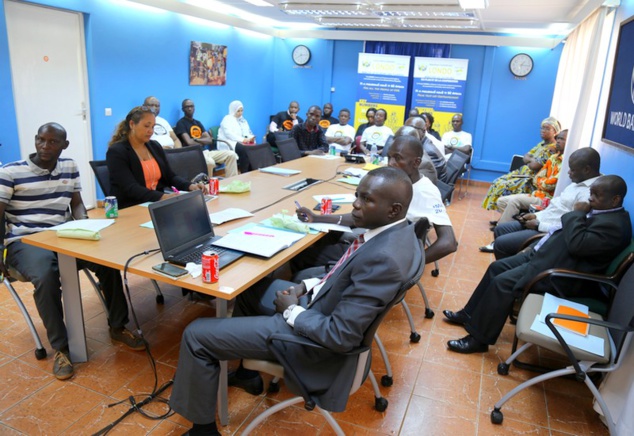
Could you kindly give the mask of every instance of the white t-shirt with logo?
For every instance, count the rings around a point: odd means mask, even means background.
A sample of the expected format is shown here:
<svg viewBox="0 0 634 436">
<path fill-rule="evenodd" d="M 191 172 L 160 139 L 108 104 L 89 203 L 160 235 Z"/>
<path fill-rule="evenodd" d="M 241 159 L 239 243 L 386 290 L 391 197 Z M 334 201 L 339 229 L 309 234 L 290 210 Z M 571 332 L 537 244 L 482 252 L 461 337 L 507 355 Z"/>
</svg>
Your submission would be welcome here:
<svg viewBox="0 0 634 436">
<path fill-rule="evenodd" d="M 382 125 L 384 126 L 371 126 L 366 129 L 362 135 L 361 142 L 366 144 L 366 148 L 370 149 L 373 144 L 377 146 L 377 148 L 383 148 L 388 138 L 394 134 L 392 130 L 388 126 Z"/>
<path fill-rule="evenodd" d="M 154 129 L 154 133 L 150 139 L 159 142 L 161 146 L 165 147 L 174 148 L 174 142 L 170 135 L 172 128 L 168 122 L 163 118 L 159 116 L 156 116 Z"/>
</svg>

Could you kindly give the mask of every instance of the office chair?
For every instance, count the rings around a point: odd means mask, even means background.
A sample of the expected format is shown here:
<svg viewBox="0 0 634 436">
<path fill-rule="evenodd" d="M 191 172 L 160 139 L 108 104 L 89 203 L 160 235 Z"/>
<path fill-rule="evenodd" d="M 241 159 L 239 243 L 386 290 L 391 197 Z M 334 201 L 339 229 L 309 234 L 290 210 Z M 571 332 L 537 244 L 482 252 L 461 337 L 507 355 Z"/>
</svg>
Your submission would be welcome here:
<svg viewBox="0 0 634 436">
<path fill-rule="evenodd" d="M 279 152 L 281 156 L 281 161 L 285 162 L 301 158 L 302 154 L 298 147 L 295 139 L 291 137 L 283 140 L 277 140 L 277 145 Z"/>
<path fill-rule="evenodd" d="M 323 347 L 307 338 L 301 336 L 281 334 L 272 334 L 267 341 L 267 345 L 276 358 L 277 362 L 249 359 L 243 359 L 243 366 L 248 369 L 264 372 L 279 378 L 289 378 L 298 388 L 300 396 L 289 399 L 269 408 L 252 421 L 242 434 L 247 436 L 261 423 L 270 416 L 278 411 L 303 401 L 305 410 L 311 411 L 316 408 L 324 417 L 337 435 L 344 435 L 343 431 L 328 411 L 318 406 L 293 367 L 286 358 L 285 343 L 299 344 L 309 348 L 323 349 Z M 388 401 L 380 396 L 377 383 L 370 368 L 371 360 L 371 345 L 376 332 L 382 320 L 392 307 L 399 301 L 403 299 L 405 294 L 423 274 L 424 262 L 420 263 L 414 276 L 405 282 L 382 313 L 378 315 L 365 333 L 362 343 L 355 349 L 345 354 L 351 356 L 357 355 L 356 372 L 348 395 L 352 395 L 363 383 L 369 377 L 372 383 L 375 394 L 375 408 L 380 411 L 386 410 Z"/>
<path fill-rule="evenodd" d="M 190 181 L 200 173 L 209 174 L 207 164 L 204 156 L 202 147 L 199 145 L 193 145 L 180 148 L 170 149 L 164 150 L 169 165 L 174 173 Z"/>
<path fill-rule="evenodd" d="M 581 280 L 591 280 L 597 283 L 606 294 L 610 295 L 610 289 L 615 289 L 624 280 L 624 276 L 634 263 L 634 238 L 625 249 L 615 257 L 606 270 L 605 274 L 591 274 L 565 269 L 549 269 L 538 274 L 526 285 L 523 296 L 519 303 L 519 311 L 521 311 L 521 302 L 527 298 L 536 282 L 547 279 L 552 287 L 552 294 L 565 297 L 566 282 L 557 281 L 557 278 L 563 278 Z M 608 315 L 612 301 L 611 294 L 607 301 L 591 298 L 566 298 L 572 301 L 588 306 L 591 311 L 603 317 Z M 516 359 L 512 362 L 516 367 L 536 372 L 545 372 L 553 368 L 527 363 Z M 515 336 L 511 353 L 515 353 L 518 348 L 519 337 Z M 512 314 L 510 319 L 517 324 L 519 317 Z"/>
<path fill-rule="evenodd" d="M 458 150 L 456 150 L 450 155 L 446 165 L 446 177 L 444 181 L 439 181 L 437 185 L 443 197 L 446 197 L 446 201 L 444 198 L 443 200 L 450 203 L 455 188 L 455 184 L 460 175 L 466 171 L 466 166 L 471 156 Z"/>
<path fill-rule="evenodd" d="M 109 171 L 106 160 L 99 160 L 95 161 L 88 161 L 97 179 L 99 185 L 105 196 L 109 196 L 111 187 L 109 175 Z M 156 292 L 156 300 L 157 304 L 164 304 L 164 297 L 157 282 L 154 280 L 150 280 Z M 96 282 L 88 270 L 84 270 L 92 284 L 96 287 L 97 286 Z M 100 292 L 98 292 L 105 309 L 107 307 Z M 183 150 L 181 149 L 174 149 L 172 150 Z"/>
<path fill-rule="evenodd" d="M 245 147 L 246 154 L 247 154 L 251 169 L 255 170 L 258 169 L 274 165 L 277 163 L 273 152 L 269 144 L 266 142 L 264 143 Z"/>
<path fill-rule="evenodd" d="M 458 199 L 461 200 L 467 196 L 469 186 L 470 182 L 470 174 L 471 174 L 473 154 L 474 150 L 472 145 L 469 155 L 469 158 L 465 165 L 465 170 L 462 174 L 462 176 L 460 179 L 460 183 L 458 195 Z M 462 193 L 462 187 L 465 182 L 464 178 L 464 174 L 466 174 L 466 185 L 464 193 Z"/>
<path fill-rule="evenodd" d="M 387 153 L 388 153 L 390 147 L 394 141 L 395 138 L 394 135 L 390 135 L 387 139 L 382 150 L 381 151 L 380 155 L 383 159 L 383 157 L 387 157 Z"/>
<path fill-rule="evenodd" d="M 498 374 L 507 376 L 509 366 L 521 353 L 536 345 L 568 358 L 569 366 L 537 376 L 522 383 L 503 396 L 494 406 L 491 416 L 491 423 L 501 424 L 504 418 L 501 409 L 503 405 L 521 391 L 540 382 L 563 376 L 574 375 L 576 380 L 584 383 L 590 390 L 602 410 L 611 435 L 617 435 L 615 424 L 606 403 L 589 375 L 596 373 L 606 373 L 614 371 L 621 366 L 622 357 L 626 355 L 631 342 L 634 329 L 634 267 L 630 267 L 617 287 L 611 282 L 598 280 L 616 290 L 613 302 L 606 320 L 600 315 L 591 311 L 589 319 L 552 313 L 546 316 L 546 324 L 553 334 L 555 338 L 531 330 L 531 325 L 541 310 L 544 296 L 530 293 L 522 304 L 516 328 L 516 336 L 526 343 L 503 363 L 498 366 Z M 553 319 L 578 320 L 589 325 L 589 335 L 597 336 L 603 339 L 603 357 L 568 344 L 562 335 L 553 324 Z M 596 279 L 587 277 L 591 282 Z"/>
</svg>

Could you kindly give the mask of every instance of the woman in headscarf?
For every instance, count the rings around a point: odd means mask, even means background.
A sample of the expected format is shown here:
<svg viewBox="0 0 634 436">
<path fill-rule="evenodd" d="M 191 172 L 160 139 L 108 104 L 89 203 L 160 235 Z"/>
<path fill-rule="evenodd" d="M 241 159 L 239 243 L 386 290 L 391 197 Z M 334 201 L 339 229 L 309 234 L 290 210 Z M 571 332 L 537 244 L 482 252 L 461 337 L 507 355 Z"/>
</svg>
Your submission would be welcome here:
<svg viewBox="0 0 634 436">
<path fill-rule="evenodd" d="M 254 139 L 254 136 L 247 121 L 243 116 L 244 108 L 242 102 L 238 101 L 232 101 L 229 106 L 229 113 L 222 120 L 218 133 L 218 139 L 228 142 L 232 148 L 235 148 L 236 143 L 249 144 L 253 143 Z"/>
<path fill-rule="evenodd" d="M 527 153 L 524 155 L 524 165 L 517 169 L 509 173 L 494 180 L 489 189 L 482 205 L 486 210 L 498 210 L 497 201 L 499 197 L 514 194 L 528 193 L 532 192 L 535 188 L 532 183 L 533 177 L 541 168 L 548 159 L 556 150 L 556 144 L 555 137 L 561 130 L 560 122 L 552 116 L 542 120 L 540 133 L 542 140 Z"/>
</svg>

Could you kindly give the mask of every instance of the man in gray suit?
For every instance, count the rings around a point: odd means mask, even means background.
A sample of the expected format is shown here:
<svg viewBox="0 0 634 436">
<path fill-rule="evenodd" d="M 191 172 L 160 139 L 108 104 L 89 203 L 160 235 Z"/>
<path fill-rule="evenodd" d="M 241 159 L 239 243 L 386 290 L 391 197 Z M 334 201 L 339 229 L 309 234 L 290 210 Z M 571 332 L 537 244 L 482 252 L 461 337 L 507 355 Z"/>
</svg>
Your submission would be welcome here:
<svg viewBox="0 0 634 436">
<path fill-rule="evenodd" d="M 367 329 L 393 299 L 401 286 L 416 274 L 424 256 L 412 226 L 408 225 L 405 217 L 412 195 L 412 185 L 406 174 L 399 169 L 387 167 L 371 171 L 358 186 L 352 214 L 356 226 L 368 229 L 360 246 L 342 262 L 334 267 L 326 278 L 312 287 L 288 282 L 288 289 L 275 292 L 276 315 L 215 319 L 198 319 L 188 326 L 183 335 L 178 365 L 170 405 L 175 411 L 195 424 L 188 434 L 219 434 L 215 422 L 219 369 L 218 361 L 244 358 L 276 360 L 265 344 L 267 339 L 273 333 L 297 334 L 309 338 L 326 349 L 308 352 L 300 346 L 288 345 L 287 354 L 300 378 L 309 382 L 307 388 L 319 406 L 332 411 L 341 411 L 345 409 L 355 367 L 355 358 L 341 354 L 360 346 Z M 271 289 L 280 289 L 280 281 L 274 281 Z M 292 387 L 287 379 L 287 386 Z"/>
</svg>

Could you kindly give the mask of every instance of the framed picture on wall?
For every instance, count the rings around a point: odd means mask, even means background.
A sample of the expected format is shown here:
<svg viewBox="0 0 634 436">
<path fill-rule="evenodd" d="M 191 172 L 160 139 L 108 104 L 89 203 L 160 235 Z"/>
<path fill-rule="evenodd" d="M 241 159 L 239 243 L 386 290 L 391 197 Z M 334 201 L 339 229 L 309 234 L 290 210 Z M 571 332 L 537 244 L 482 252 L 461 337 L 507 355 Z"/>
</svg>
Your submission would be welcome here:
<svg viewBox="0 0 634 436">
<path fill-rule="evenodd" d="M 609 98 L 605 118 L 602 138 L 605 142 L 634 152 L 634 49 L 634 15 L 621 23 L 617 45 L 613 72 L 610 85 Z"/>
<path fill-rule="evenodd" d="M 226 82 L 227 46 L 200 42 L 196 41 L 192 41 L 190 45 L 189 60 L 189 85 L 224 86 Z"/>
</svg>

